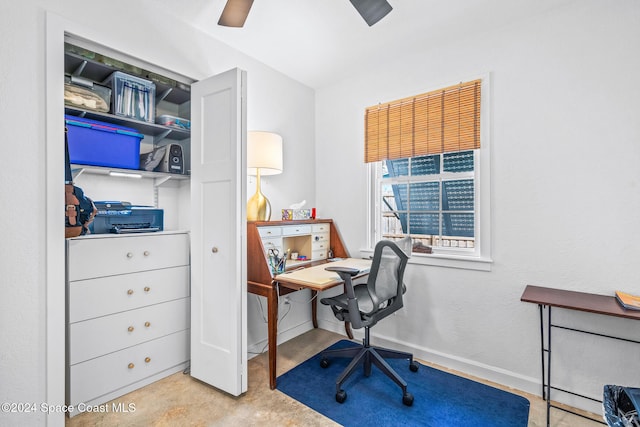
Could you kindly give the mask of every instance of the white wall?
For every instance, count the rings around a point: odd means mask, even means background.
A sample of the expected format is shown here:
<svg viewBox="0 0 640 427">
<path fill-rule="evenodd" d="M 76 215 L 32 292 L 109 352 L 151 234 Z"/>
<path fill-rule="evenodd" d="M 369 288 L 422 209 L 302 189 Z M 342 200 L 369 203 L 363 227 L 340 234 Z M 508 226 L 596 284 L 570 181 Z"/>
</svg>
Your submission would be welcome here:
<svg viewBox="0 0 640 427">
<path fill-rule="evenodd" d="M 116 0 L 108 5 L 75 0 L 0 2 L 0 123 L 5 160 L 2 172 L 0 222 L 4 226 L 0 254 L 0 402 L 51 402 L 45 391 L 53 386 L 46 383 L 47 369 L 57 372 L 53 377 L 64 378 L 64 338 L 57 333 L 63 325 L 64 313 L 59 304 L 46 305 L 52 293 L 64 298 L 64 282 L 47 283 L 47 260 L 63 260 L 64 239 L 48 255 L 45 237 L 47 228 L 43 213 L 47 192 L 45 151 L 56 147 L 46 147 L 45 64 L 46 11 L 52 11 L 81 36 L 192 78 L 199 79 L 236 67 L 248 70 L 248 129 L 274 130 L 283 136 L 285 154 L 284 173 L 278 176 L 265 178 L 263 190 L 270 198 L 275 211 L 305 198 L 312 204 L 315 200 L 314 187 L 315 169 L 313 159 L 315 96 L 313 90 L 180 23 L 172 22 L 171 16 L 156 10 L 140 10 L 136 2 Z M 266 339 L 266 328 L 252 298 L 249 302 L 249 345 L 259 344 Z M 0 425 L 36 425 L 45 423 L 46 414 L 9 414 L 2 412 L 0 416 Z M 294 308 L 281 326 L 284 331 L 292 325 L 304 328 L 308 321 L 308 308 Z M 46 359 L 47 337 L 57 337 L 55 344 L 63 353 L 52 362 Z M 47 325 L 46 320 L 52 311 L 59 322 Z M 62 425 L 63 416 L 52 416 L 52 423 Z M 61 95 L 59 110 L 56 114 L 62 123 L 63 106 Z M 52 269 L 64 272 L 64 265 L 54 265 Z M 59 193 L 62 197 L 62 168 Z"/>
<path fill-rule="evenodd" d="M 634 0 L 586 0 L 507 26 L 403 58 L 390 58 L 384 66 L 361 75 L 345 76 L 345 80 L 317 90 L 317 206 L 336 221 L 353 256 L 366 245 L 366 168 L 363 162 L 363 108 L 491 73 L 491 107 L 491 190 L 492 272 L 481 272 L 439 267 L 409 265 L 406 280 L 409 287 L 404 312 L 374 328 L 377 339 L 403 342 L 413 348 L 419 356 L 538 394 L 540 389 L 539 319 L 536 305 L 519 302 L 526 283 L 611 295 L 620 288 L 640 295 L 637 265 L 640 254 L 640 223 L 636 217 L 640 206 L 640 86 L 636 83 L 640 70 L 640 3 Z M 640 385 L 637 350 L 631 352 L 626 344 L 554 330 L 554 338 L 567 346 L 554 352 L 553 367 L 560 383 L 600 398 L 604 382 Z M 640 331 L 633 322 L 556 310 L 557 319 L 604 331 L 640 337 Z M 579 366 L 590 352 L 595 360 L 580 373 L 568 367 Z M 333 322 L 333 316 L 326 309 L 320 313 L 326 322 Z M 572 350 L 571 343 L 576 340 L 588 343 Z M 633 370 L 622 369 L 632 362 Z"/>
</svg>

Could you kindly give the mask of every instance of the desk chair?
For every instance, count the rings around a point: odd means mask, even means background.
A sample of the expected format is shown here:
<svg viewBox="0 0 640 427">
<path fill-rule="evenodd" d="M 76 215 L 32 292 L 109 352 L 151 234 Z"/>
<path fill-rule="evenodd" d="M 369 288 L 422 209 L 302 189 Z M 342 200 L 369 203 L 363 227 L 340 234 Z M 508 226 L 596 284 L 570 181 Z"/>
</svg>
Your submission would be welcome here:
<svg viewBox="0 0 640 427">
<path fill-rule="evenodd" d="M 408 406 L 413 405 L 413 395 L 407 391 L 407 384 L 391 367 L 383 358 L 393 358 L 408 359 L 410 371 L 417 372 L 418 364 L 413 361 L 413 356 L 409 353 L 370 346 L 370 328 L 379 321 L 403 307 L 403 294 L 406 289 L 403 282 L 403 275 L 411 250 L 411 238 L 407 237 L 397 242 L 384 240 L 377 243 L 367 283 L 354 285 L 351 278 L 360 272 L 356 269 L 341 267 L 327 267 L 326 271 L 336 271 L 345 283 L 345 293 L 334 297 L 321 299 L 321 303 L 330 306 L 337 319 L 350 323 L 354 329 L 364 328 L 365 335 L 362 346 L 335 350 L 329 350 L 322 353 L 320 365 L 324 368 L 329 367 L 329 357 L 347 357 L 353 359 L 336 381 L 336 402 L 343 403 L 347 397 L 346 392 L 342 389 L 342 385 L 361 363 L 364 367 L 364 376 L 369 377 L 372 363 L 397 384 L 403 390 L 403 403 Z"/>
</svg>

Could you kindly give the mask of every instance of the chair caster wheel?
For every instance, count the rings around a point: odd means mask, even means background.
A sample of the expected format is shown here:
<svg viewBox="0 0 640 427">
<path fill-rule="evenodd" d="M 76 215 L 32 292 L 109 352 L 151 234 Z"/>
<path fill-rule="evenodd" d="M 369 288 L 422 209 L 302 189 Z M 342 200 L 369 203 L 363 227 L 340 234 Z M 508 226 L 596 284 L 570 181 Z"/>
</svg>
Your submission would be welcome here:
<svg viewBox="0 0 640 427">
<path fill-rule="evenodd" d="M 412 406 L 414 399 L 413 395 L 411 393 L 407 392 L 405 392 L 403 396 L 403 404 L 407 406 Z"/>
<path fill-rule="evenodd" d="M 335 398 L 338 403 L 344 403 L 347 397 L 347 395 L 345 391 L 344 390 L 340 390 L 336 393 Z M 413 396 L 412 399 L 413 401 Z"/>
<path fill-rule="evenodd" d="M 330 363 L 328 359 L 326 358 L 322 358 L 320 362 L 320 366 L 323 368 L 325 368 L 329 367 Z"/>
<path fill-rule="evenodd" d="M 416 362 L 412 361 L 409 366 L 409 369 L 413 372 L 417 372 L 418 370 L 418 364 Z"/>
</svg>

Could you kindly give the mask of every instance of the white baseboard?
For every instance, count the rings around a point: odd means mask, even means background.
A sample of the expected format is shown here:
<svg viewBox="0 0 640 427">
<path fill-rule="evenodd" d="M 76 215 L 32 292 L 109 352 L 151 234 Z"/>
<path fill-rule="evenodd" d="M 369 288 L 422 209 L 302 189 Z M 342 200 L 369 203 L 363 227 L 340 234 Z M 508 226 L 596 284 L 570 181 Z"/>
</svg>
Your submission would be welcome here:
<svg viewBox="0 0 640 427">
<path fill-rule="evenodd" d="M 285 330 L 278 330 L 277 339 L 277 344 L 279 345 L 304 333 L 314 328 L 311 320 L 305 322 Z M 268 350 L 268 340 L 266 339 L 248 345 L 248 360 Z"/>
</svg>

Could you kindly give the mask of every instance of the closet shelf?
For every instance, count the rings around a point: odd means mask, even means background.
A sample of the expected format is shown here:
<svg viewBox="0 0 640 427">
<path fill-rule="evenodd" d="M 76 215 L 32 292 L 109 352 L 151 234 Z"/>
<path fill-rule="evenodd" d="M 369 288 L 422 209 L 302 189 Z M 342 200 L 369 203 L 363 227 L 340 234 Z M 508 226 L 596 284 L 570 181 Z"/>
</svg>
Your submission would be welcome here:
<svg viewBox="0 0 640 427">
<path fill-rule="evenodd" d="M 190 138 L 190 131 L 185 129 L 175 128 L 128 118 L 107 113 L 102 113 L 73 107 L 65 106 L 65 110 L 66 114 L 70 115 L 83 117 L 89 119 L 103 121 L 119 125 L 133 128 L 146 135 L 150 135 L 156 137 L 162 137 L 170 140 L 181 141 Z"/>
<path fill-rule="evenodd" d="M 131 176 L 131 178 L 157 179 L 158 185 L 173 180 L 189 180 L 191 176 L 180 174 L 173 174 L 162 172 L 153 172 L 142 170 L 127 169 L 95 166 L 87 165 L 72 164 L 71 166 L 73 178 L 74 180 L 80 175 L 84 173 L 104 176 L 113 175 L 112 172 L 116 174 L 116 176 Z"/>
</svg>

